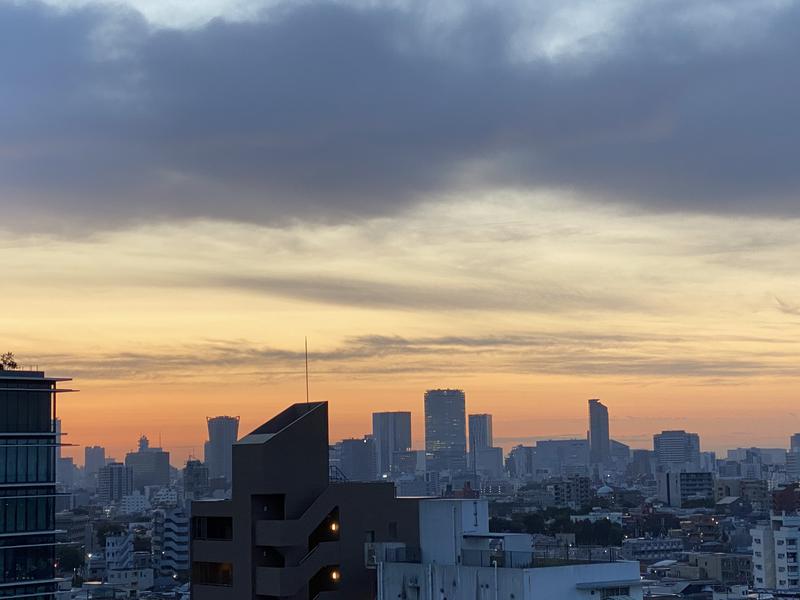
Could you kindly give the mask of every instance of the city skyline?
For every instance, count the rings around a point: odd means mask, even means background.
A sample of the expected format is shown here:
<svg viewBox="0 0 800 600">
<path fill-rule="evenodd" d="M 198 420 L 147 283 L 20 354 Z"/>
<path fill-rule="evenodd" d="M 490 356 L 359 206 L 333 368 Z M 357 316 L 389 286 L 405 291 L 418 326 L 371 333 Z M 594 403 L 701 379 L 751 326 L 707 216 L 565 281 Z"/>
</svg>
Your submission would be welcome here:
<svg viewBox="0 0 800 600">
<path fill-rule="evenodd" d="M 748 438 L 750 443 L 726 443 L 723 437 L 719 445 L 711 446 L 707 441 L 702 429 L 694 433 L 692 429 L 683 426 L 684 421 L 678 421 L 653 419 L 655 428 L 630 437 L 613 434 L 610 439 L 629 445 L 631 449 L 654 450 L 654 437 L 664 433 L 685 431 L 690 435 L 699 434 L 701 452 L 715 452 L 718 458 L 723 458 L 728 450 L 757 447 L 791 449 L 791 439 L 799 432 L 788 432 L 784 438 L 774 438 L 772 443 L 758 443 L 757 439 Z M 374 417 L 379 414 L 400 414 L 411 413 L 411 441 L 413 450 L 425 450 L 426 442 L 425 434 L 424 401 L 418 410 L 400 407 L 385 411 L 366 412 L 365 417 L 367 424 L 364 429 L 337 427 L 335 421 L 331 418 L 331 444 L 344 440 L 360 439 L 364 436 L 371 436 L 375 422 Z M 583 431 L 565 432 L 545 433 L 538 435 L 505 436 L 502 429 L 494 429 L 493 441 L 495 446 L 502 448 L 505 457 L 514 446 L 533 446 L 539 441 L 560 440 L 586 440 L 588 453 L 590 419 L 586 415 L 586 398 L 578 401 L 583 408 Z M 200 441 L 199 447 L 174 446 L 160 441 L 161 433 L 155 439 L 172 457 L 170 463 L 173 467 L 182 468 L 188 459 L 203 460 L 203 445 L 207 443 L 208 435 L 206 431 L 199 436 L 205 438 Z M 136 450 L 141 441 L 140 436 L 151 437 L 145 432 L 137 435 L 135 442 L 130 445 L 104 445 L 101 440 L 86 447 L 101 446 L 105 451 L 106 460 L 112 459 L 124 463 L 125 455 Z M 465 437 L 469 438 L 468 416 L 477 417 L 488 416 L 491 424 L 496 421 L 494 413 L 489 412 L 473 413 L 469 394 L 465 394 Z M 60 449 L 64 456 L 73 457 L 75 465 L 83 465 L 84 449 L 80 444 Z M 617 416 L 614 403 L 603 400 L 602 405 L 609 410 L 609 424 L 617 432 L 615 417 L 623 423 L 630 420 L 623 415 Z M 246 424 L 239 428 L 239 437 L 246 435 L 252 428 Z M 204 416 L 204 424 L 209 419 L 230 418 L 229 416 Z M 671 427 L 660 426 L 659 423 L 674 423 Z M 65 428 L 64 433 L 72 439 L 69 430 Z M 587 464 L 592 464 L 591 458 L 587 455 Z M 469 446 L 465 455 L 469 461 Z M 121 452 L 115 453 L 114 448 L 121 448 Z M 441 390 L 435 389 L 428 392 Z"/>
</svg>

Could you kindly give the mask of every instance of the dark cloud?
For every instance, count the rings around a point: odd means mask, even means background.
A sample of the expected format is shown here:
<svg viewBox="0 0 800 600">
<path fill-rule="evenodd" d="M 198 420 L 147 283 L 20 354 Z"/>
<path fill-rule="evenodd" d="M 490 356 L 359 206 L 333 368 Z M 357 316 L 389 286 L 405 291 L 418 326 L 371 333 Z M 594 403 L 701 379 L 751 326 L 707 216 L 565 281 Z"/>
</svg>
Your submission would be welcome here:
<svg viewBox="0 0 800 600">
<path fill-rule="evenodd" d="M 726 351 L 722 346 L 710 352 L 707 343 L 718 338 L 645 335 L 596 335 L 570 331 L 555 331 L 483 336 L 451 336 L 411 338 L 396 336 L 372 335 L 347 338 L 337 346 L 322 350 L 315 349 L 312 341 L 310 356 L 313 374 L 318 380 L 339 379 L 344 375 L 352 379 L 378 379 L 400 375 L 427 381 L 431 376 L 444 377 L 457 376 L 461 382 L 483 373 L 543 375 L 565 375 L 575 377 L 627 377 L 638 386 L 649 379 L 653 382 L 676 377 L 702 384 L 718 385 L 755 377 L 796 377 L 800 374 L 794 349 L 780 351 L 760 350 L 760 344 L 750 351 Z M 242 340 L 206 340 L 195 344 L 107 354 L 39 355 L 35 360 L 56 372 L 66 368 L 77 379 L 159 379 L 205 381 L 236 375 L 258 379 L 302 378 L 304 373 L 304 356 L 299 343 L 296 351 Z"/>
<path fill-rule="evenodd" d="M 644 3 L 627 18 L 613 40 L 597 40 L 590 50 L 555 58 L 509 59 L 509 42 L 518 25 L 504 7 L 472 9 L 433 36 L 415 10 L 319 3 L 274 8 L 260 21 L 237 23 L 216 20 L 199 29 L 175 30 L 153 27 L 134 11 L 115 8 L 56 11 L 34 3 L 0 4 L 0 200 L 4 214 L 19 221 L 118 224 L 169 218 L 218 218 L 273 223 L 295 219 L 339 219 L 395 213 L 432 194 L 497 186 L 568 189 L 597 200 L 629 202 L 648 209 L 797 215 L 800 174 L 795 159 L 800 135 L 800 83 L 791 74 L 800 70 L 800 5 L 761 14 L 752 31 L 709 32 L 693 21 L 671 16 L 692 5 L 688 2 Z"/>
</svg>

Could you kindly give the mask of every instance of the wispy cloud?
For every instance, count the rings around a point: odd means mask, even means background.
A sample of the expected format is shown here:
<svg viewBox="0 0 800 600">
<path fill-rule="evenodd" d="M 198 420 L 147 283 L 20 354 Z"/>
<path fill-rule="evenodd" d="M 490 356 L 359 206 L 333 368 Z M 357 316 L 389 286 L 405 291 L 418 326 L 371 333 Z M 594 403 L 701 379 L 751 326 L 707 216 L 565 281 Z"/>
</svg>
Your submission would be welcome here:
<svg viewBox="0 0 800 600">
<path fill-rule="evenodd" d="M 777 309 L 781 312 L 785 314 L 796 316 L 800 316 L 800 306 L 793 304 L 788 303 L 784 301 L 779 297 L 775 297 L 775 301 L 777 305 Z"/>
</svg>

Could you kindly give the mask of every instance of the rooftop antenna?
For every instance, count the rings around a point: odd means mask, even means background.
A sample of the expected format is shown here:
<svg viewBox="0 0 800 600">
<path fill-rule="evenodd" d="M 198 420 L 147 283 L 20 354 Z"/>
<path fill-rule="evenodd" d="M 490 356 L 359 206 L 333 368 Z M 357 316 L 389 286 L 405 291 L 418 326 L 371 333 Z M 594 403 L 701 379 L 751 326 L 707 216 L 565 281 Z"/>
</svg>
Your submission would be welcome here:
<svg viewBox="0 0 800 600">
<path fill-rule="evenodd" d="M 309 382 L 308 359 L 308 350 L 307 335 L 304 339 L 305 347 L 305 374 L 306 396 L 306 403 L 309 403 Z"/>
</svg>

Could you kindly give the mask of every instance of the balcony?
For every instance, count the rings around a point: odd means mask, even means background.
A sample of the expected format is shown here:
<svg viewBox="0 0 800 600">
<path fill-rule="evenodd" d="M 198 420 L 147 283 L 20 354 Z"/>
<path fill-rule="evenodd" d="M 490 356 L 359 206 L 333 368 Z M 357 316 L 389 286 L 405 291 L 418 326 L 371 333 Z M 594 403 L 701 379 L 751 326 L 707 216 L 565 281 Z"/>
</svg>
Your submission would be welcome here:
<svg viewBox="0 0 800 600">
<path fill-rule="evenodd" d="M 317 573 L 324 569 L 339 564 L 339 542 L 324 542 L 319 544 L 301 560 L 297 566 L 281 567 L 256 567 L 256 594 L 266 596 L 292 596 L 306 586 Z"/>
</svg>

